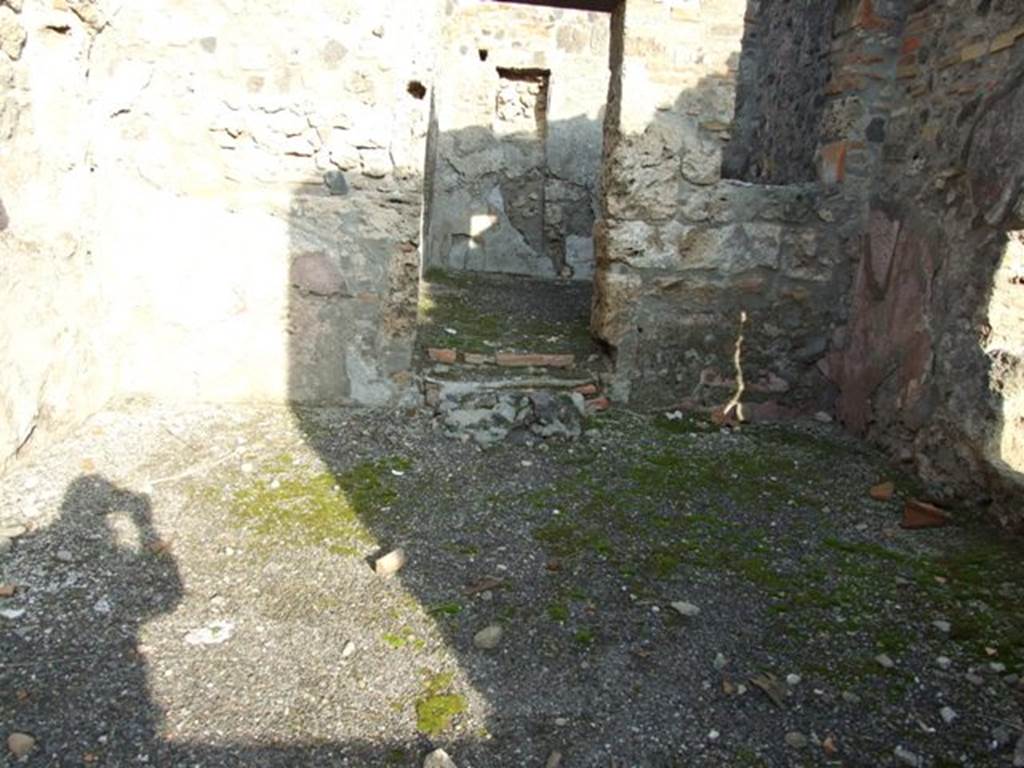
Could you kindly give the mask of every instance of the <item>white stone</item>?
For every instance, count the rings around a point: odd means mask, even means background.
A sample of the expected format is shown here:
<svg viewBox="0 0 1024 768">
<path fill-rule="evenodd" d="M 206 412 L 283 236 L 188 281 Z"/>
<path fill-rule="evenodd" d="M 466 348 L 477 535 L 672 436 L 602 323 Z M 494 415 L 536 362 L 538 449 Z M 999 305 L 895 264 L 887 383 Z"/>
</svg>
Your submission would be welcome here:
<svg viewBox="0 0 1024 768">
<path fill-rule="evenodd" d="M 216 645 L 228 641 L 234 634 L 235 626 L 234 622 L 221 620 L 212 622 L 202 627 L 191 630 L 186 634 L 184 639 L 187 644 L 195 646 Z"/>
<path fill-rule="evenodd" d="M 425 757 L 423 764 L 423 768 L 456 768 L 456 764 L 448 754 L 442 749 L 436 749 Z"/>
<path fill-rule="evenodd" d="M 957 714 L 950 706 L 945 706 L 940 709 L 940 715 L 943 721 L 948 725 L 952 723 L 957 718 Z"/>
<path fill-rule="evenodd" d="M 671 607 L 680 614 L 685 617 L 691 618 L 700 615 L 700 608 L 694 604 L 684 601 L 679 601 L 671 603 Z"/>
<path fill-rule="evenodd" d="M 476 647 L 485 650 L 491 650 L 495 648 L 499 645 L 503 634 L 503 630 L 501 626 L 496 624 L 492 624 L 479 631 L 474 635 L 473 642 Z"/>
<path fill-rule="evenodd" d="M 379 576 L 385 578 L 390 578 L 403 568 L 407 561 L 407 557 L 405 551 L 401 548 L 396 548 L 375 561 L 374 566 L 375 573 Z"/>
<path fill-rule="evenodd" d="M 20 760 L 28 756 L 35 748 L 36 742 L 35 738 L 28 734 L 19 732 L 13 732 L 8 736 L 7 743 L 8 750 L 16 760 Z"/>
</svg>

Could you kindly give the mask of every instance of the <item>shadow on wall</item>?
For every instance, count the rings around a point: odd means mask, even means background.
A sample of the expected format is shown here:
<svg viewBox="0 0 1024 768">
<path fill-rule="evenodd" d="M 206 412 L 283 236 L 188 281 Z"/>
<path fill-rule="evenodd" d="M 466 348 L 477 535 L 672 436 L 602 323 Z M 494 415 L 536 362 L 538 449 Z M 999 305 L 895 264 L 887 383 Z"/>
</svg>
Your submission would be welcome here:
<svg viewBox="0 0 1024 768">
<path fill-rule="evenodd" d="M 598 179 L 597 158 L 601 149 L 602 117 L 595 119 L 582 115 L 546 123 L 540 136 L 524 131 L 500 133 L 492 126 L 474 126 L 442 133 L 437 139 L 436 163 L 431 163 L 429 215 L 425 220 L 424 266 L 547 277 L 563 276 L 586 281 L 593 275 L 593 226 L 598 214 Z"/>
</svg>

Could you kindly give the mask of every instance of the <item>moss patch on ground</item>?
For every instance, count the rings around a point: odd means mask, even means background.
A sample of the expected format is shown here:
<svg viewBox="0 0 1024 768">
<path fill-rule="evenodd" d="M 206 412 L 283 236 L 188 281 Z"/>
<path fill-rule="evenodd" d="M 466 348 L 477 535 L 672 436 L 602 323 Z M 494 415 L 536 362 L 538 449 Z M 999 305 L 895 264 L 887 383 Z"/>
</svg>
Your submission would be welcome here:
<svg viewBox="0 0 1024 768">
<path fill-rule="evenodd" d="M 533 527 L 534 538 L 553 558 L 570 559 L 581 580 L 590 569 L 614 568 L 638 597 L 670 600 L 672 587 L 697 570 L 727 575 L 758 595 L 759 608 L 769 619 L 766 647 L 782 651 L 786 638 L 806 637 L 810 646 L 839 632 L 865 638 L 873 653 L 826 666 L 818 672 L 839 685 L 855 687 L 865 680 L 878 680 L 891 697 L 900 697 L 907 681 L 874 662 L 874 654 L 940 653 L 928 644 L 975 664 L 1004 663 L 1008 672 L 1024 672 L 1024 573 L 1019 546 L 980 531 L 967 537 L 973 543 L 941 555 L 919 547 L 929 534 L 907 533 L 888 544 L 859 535 L 850 522 L 868 509 L 884 510 L 866 496 L 876 477 L 899 477 L 841 437 L 834 440 L 783 427 L 745 428 L 741 435 L 705 435 L 700 425 L 657 417 L 652 420 L 661 437 L 649 439 L 646 427 L 621 420 L 605 422 L 633 436 L 621 440 L 615 452 L 588 454 L 589 462 L 562 462 L 566 473 L 545 488 L 530 491 L 522 500 L 547 516 Z M 836 488 L 836 462 L 856 462 L 865 478 L 854 493 Z M 941 636 L 930 624 L 939 617 L 953 625 L 949 637 Z M 563 604 L 557 601 L 547 606 L 548 619 L 564 620 Z M 896 483 L 905 497 L 917 488 L 903 478 Z M 890 504 L 893 526 L 898 520 L 898 500 Z M 709 439 L 722 443 L 709 450 Z"/>
<path fill-rule="evenodd" d="M 437 347 L 454 348 L 464 352 L 483 353 L 506 352 L 569 353 L 585 354 L 592 351 L 593 343 L 590 336 L 587 316 L 582 314 L 577 322 L 523 316 L 513 312 L 495 312 L 479 289 L 487 286 L 486 277 L 464 273 L 449 272 L 435 267 L 427 271 L 421 284 L 418 308 L 419 338 L 421 347 Z"/>
<path fill-rule="evenodd" d="M 429 676 L 421 696 L 415 703 L 417 730 L 429 736 L 437 736 L 448 728 L 454 718 L 466 710 L 466 702 L 464 697 L 450 692 L 454 677 L 452 673 L 440 673 Z"/>
<path fill-rule="evenodd" d="M 369 529 L 397 498 L 391 470 L 402 471 L 409 469 L 409 461 L 392 456 L 386 459 L 365 461 L 337 474 L 328 471 L 307 475 L 284 469 L 285 463 L 277 462 L 248 484 L 235 491 L 231 500 L 231 510 L 236 519 L 266 541 L 322 545 L 339 554 L 352 554 L 375 541 Z M 284 472 L 283 476 L 275 476 L 274 469 Z"/>
</svg>

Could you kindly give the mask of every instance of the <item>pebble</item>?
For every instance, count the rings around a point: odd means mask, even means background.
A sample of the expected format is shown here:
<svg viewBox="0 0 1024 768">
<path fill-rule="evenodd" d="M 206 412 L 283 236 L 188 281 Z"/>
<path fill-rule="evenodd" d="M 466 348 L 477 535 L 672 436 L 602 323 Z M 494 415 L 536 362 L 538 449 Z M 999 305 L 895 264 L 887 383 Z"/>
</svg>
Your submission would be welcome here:
<svg viewBox="0 0 1024 768">
<path fill-rule="evenodd" d="M 842 699 L 846 702 L 852 704 L 858 704 L 861 702 L 861 698 L 856 694 L 847 690 L 842 693 Z"/>
<path fill-rule="evenodd" d="M 186 634 L 184 639 L 186 643 L 193 646 L 214 645 L 224 643 L 232 637 L 235 627 L 234 623 L 227 621 L 215 621 L 203 627 L 191 630 Z"/>
<path fill-rule="evenodd" d="M 567 718 L 561 717 L 557 717 L 554 722 L 557 727 L 565 727 L 569 722 Z"/>
<path fill-rule="evenodd" d="M 940 711 L 940 715 L 944 722 L 948 725 L 952 723 L 957 717 L 957 713 L 949 706 L 943 706 Z"/>
<path fill-rule="evenodd" d="M 697 617 L 700 613 L 700 608 L 694 604 L 684 601 L 679 601 L 671 603 L 671 607 L 680 614 L 685 617 Z"/>
<path fill-rule="evenodd" d="M 0 526 L 0 538 L 15 539 L 23 535 L 27 530 L 24 525 L 16 524 Z"/>
<path fill-rule="evenodd" d="M 1015 749 L 1013 759 L 1013 764 L 1014 768 L 1024 768 L 1024 734 L 1022 734 L 1018 740 Z"/>
<path fill-rule="evenodd" d="M 350 640 L 344 645 L 341 655 L 342 658 L 349 658 L 355 653 L 356 647 L 354 642 Z"/>
<path fill-rule="evenodd" d="M 992 671 L 996 673 L 1003 674 L 1006 670 L 1006 665 L 1000 662 L 992 662 L 989 666 Z"/>
<path fill-rule="evenodd" d="M 65 549 L 58 549 L 55 556 L 58 561 L 62 562 L 67 563 L 71 562 L 73 558 L 72 554 L 69 550 Z"/>
<path fill-rule="evenodd" d="M 545 764 L 545 768 L 560 768 L 563 758 L 561 753 L 557 751 L 553 751 L 549 756 Z"/>
<path fill-rule="evenodd" d="M 725 668 L 728 663 L 727 658 L 720 652 L 716 654 L 713 664 L 715 669 L 720 671 Z"/>
<path fill-rule="evenodd" d="M 895 667 L 894 661 L 886 654 L 880 654 L 874 658 L 878 664 L 884 668 L 891 669 Z"/>
<path fill-rule="evenodd" d="M 786 734 L 785 737 L 785 743 L 790 747 L 794 749 L 802 749 L 807 746 L 808 740 L 806 736 L 799 732 L 794 731 Z"/>
<path fill-rule="evenodd" d="M 15 758 L 20 760 L 25 757 L 34 750 L 37 741 L 29 734 L 17 732 L 12 732 L 7 739 L 7 746 L 9 751 Z"/>
<path fill-rule="evenodd" d="M 1010 746 L 1013 742 L 1013 738 L 1008 728 L 1004 726 L 999 726 L 992 730 L 992 738 L 990 744 L 992 751 L 1001 751 Z"/>
<path fill-rule="evenodd" d="M 25 609 L 5 609 L 0 611 L 0 617 L 9 620 L 16 620 L 22 617 L 25 613 Z"/>
<path fill-rule="evenodd" d="M 111 604 L 107 598 L 103 597 L 96 601 L 93 607 L 94 612 L 103 615 L 108 615 L 112 612 L 112 608 Z"/>
<path fill-rule="evenodd" d="M 969 682 L 975 685 L 979 686 L 984 684 L 984 680 L 981 676 L 971 673 L 965 674 L 965 679 Z"/>
<path fill-rule="evenodd" d="M 948 634 L 951 630 L 951 626 L 950 622 L 943 620 L 936 620 L 932 622 L 932 626 L 942 633 Z"/>
<path fill-rule="evenodd" d="M 436 749 L 425 757 L 423 764 L 423 768 L 457 768 L 451 757 L 442 749 Z"/>
<path fill-rule="evenodd" d="M 708 734 L 708 739 L 711 741 L 717 741 L 720 736 L 719 730 L 712 729 Z"/>
<path fill-rule="evenodd" d="M 787 684 L 791 686 L 795 686 L 799 684 L 802 679 L 800 675 L 793 673 L 787 675 L 786 680 Z"/>
<path fill-rule="evenodd" d="M 241 464 L 240 470 L 244 474 L 249 474 L 253 473 L 255 469 L 254 465 L 250 462 L 245 462 Z"/>
<path fill-rule="evenodd" d="M 894 750 L 894 755 L 898 761 L 906 765 L 916 768 L 921 768 L 924 766 L 924 762 L 921 757 L 914 753 L 901 747 L 896 747 Z"/>
<path fill-rule="evenodd" d="M 407 558 L 403 549 L 398 548 L 375 560 L 374 566 L 375 573 L 379 576 L 385 578 L 389 578 L 399 571 L 407 563 Z"/>
<path fill-rule="evenodd" d="M 939 656 L 936 660 L 937 665 L 944 670 L 948 670 L 952 665 L 952 661 L 949 657 L 943 656 Z"/>
<path fill-rule="evenodd" d="M 16 592 L 16 588 L 14 584 L 0 584 L 0 598 L 8 598 L 12 597 Z"/>
<path fill-rule="evenodd" d="M 492 624 L 477 632 L 473 638 L 473 642 L 476 647 L 485 650 L 490 650 L 496 648 L 500 642 L 503 632 L 502 627 L 496 624 Z"/>
</svg>

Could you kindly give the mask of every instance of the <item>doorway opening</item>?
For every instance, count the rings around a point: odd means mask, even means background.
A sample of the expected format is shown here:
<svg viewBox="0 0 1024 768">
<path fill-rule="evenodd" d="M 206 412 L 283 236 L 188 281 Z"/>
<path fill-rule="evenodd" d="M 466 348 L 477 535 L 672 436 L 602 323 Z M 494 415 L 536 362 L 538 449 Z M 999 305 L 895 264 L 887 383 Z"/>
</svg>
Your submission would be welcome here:
<svg viewBox="0 0 1024 768">
<path fill-rule="evenodd" d="M 611 7 L 582 11 L 580 4 L 464 1 L 453 4 L 443 34 L 426 167 L 420 319 L 421 358 L 429 368 L 464 365 L 497 366 L 514 359 L 516 368 L 589 374 L 605 364 L 602 348 L 589 337 L 594 267 L 594 226 L 599 214 L 604 124 L 611 72 Z"/>
</svg>

